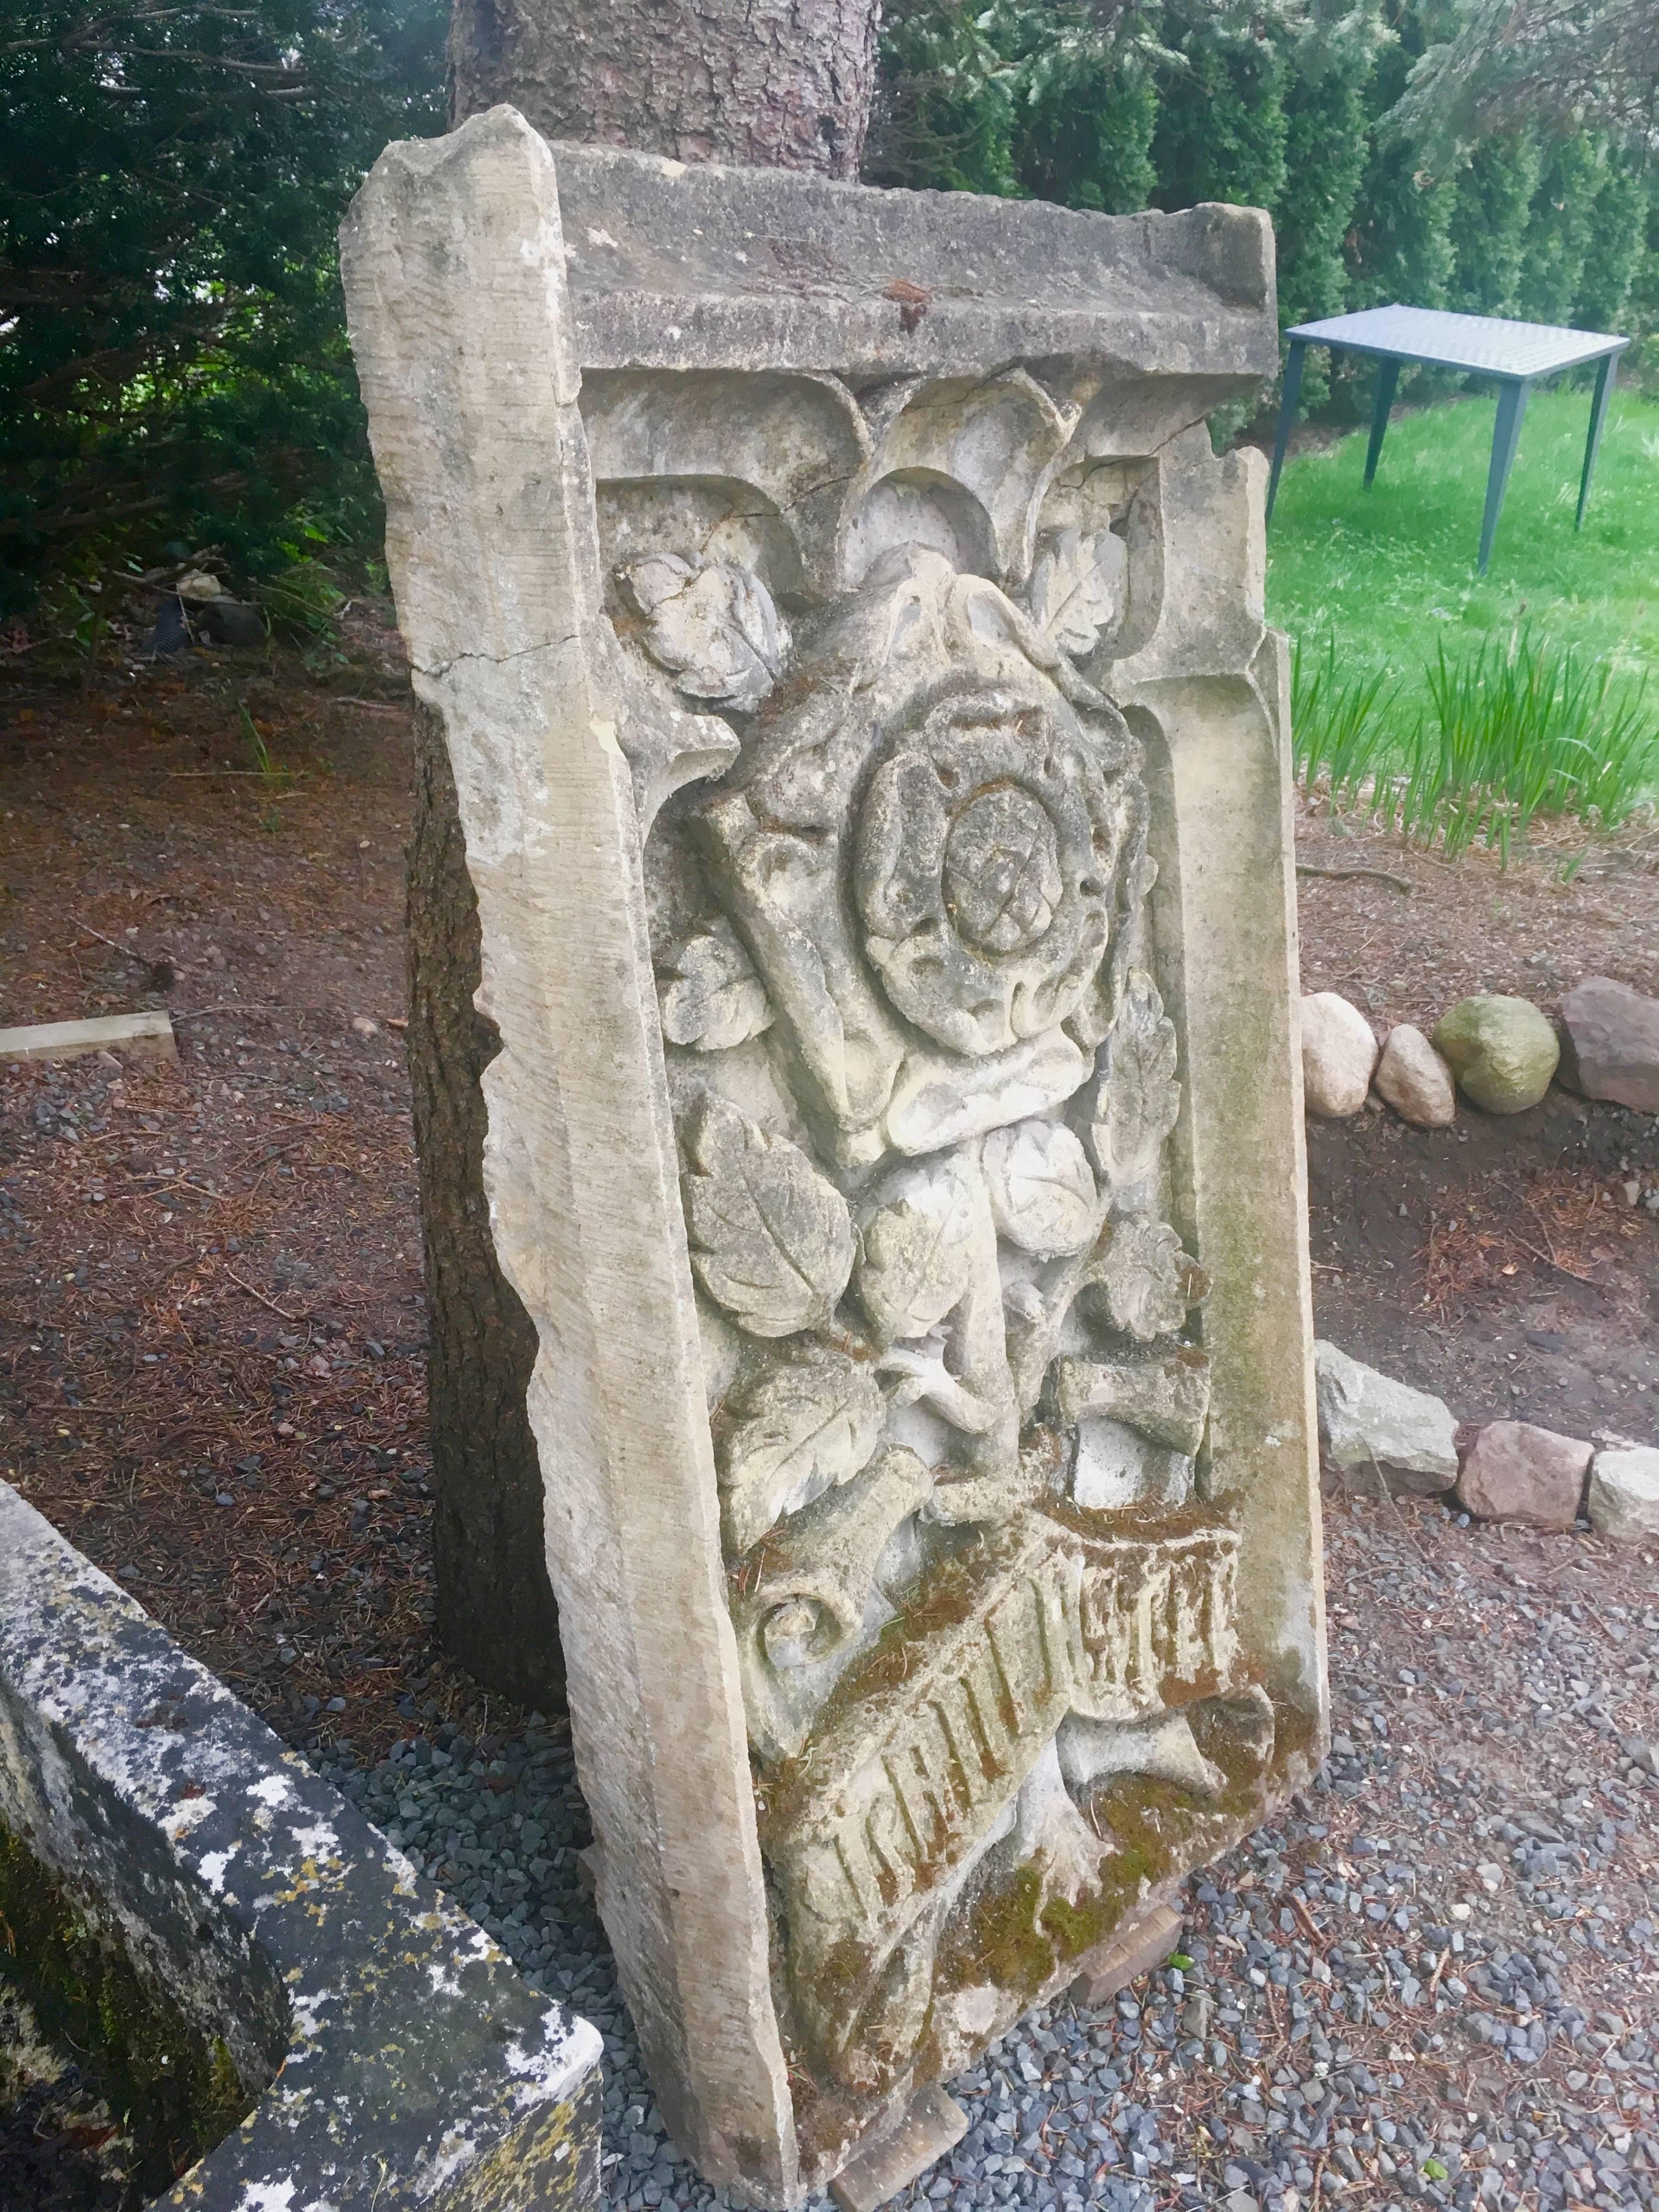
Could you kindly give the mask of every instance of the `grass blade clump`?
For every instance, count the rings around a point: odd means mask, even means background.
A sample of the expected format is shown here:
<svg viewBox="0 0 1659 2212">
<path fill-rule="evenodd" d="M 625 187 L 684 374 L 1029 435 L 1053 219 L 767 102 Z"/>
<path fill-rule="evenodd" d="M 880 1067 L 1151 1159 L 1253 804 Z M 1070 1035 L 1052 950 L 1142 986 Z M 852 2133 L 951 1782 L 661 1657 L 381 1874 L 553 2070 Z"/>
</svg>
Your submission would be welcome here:
<svg viewBox="0 0 1659 2212">
<path fill-rule="evenodd" d="M 1442 646 L 1425 675 L 1429 706 L 1414 735 L 1401 827 L 1426 844 L 1439 837 L 1454 855 L 1483 836 L 1488 845 L 1523 839 L 1537 815 L 1571 816 L 1610 830 L 1626 820 L 1651 787 L 1659 768 L 1659 731 L 1646 708 L 1645 683 L 1617 686 L 1610 663 L 1586 664 L 1573 647 L 1555 647 L 1521 629 L 1504 645 L 1488 638 L 1473 654 L 1452 659 Z"/>
<path fill-rule="evenodd" d="M 1309 787 L 1323 774 L 1334 797 L 1342 803 L 1355 804 L 1367 781 L 1376 782 L 1390 745 L 1389 715 L 1398 689 L 1386 670 L 1345 680 L 1340 673 L 1334 629 L 1328 636 L 1322 658 L 1307 659 L 1298 639 L 1292 655 L 1292 732 L 1296 773 Z"/>
<path fill-rule="evenodd" d="M 1469 655 L 1449 656 L 1443 643 L 1421 679 L 1426 706 L 1408 726 L 1397 719 L 1399 692 L 1385 675 L 1341 681 L 1333 634 L 1320 660 L 1305 663 L 1299 646 L 1292 665 L 1297 774 L 1309 787 L 1322 775 L 1339 805 L 1364 805 L 1385 826 L 1454 856 L 1481 840 L 1507 856 L 1538 816 L 1571 816 L 1608 831 L 1622 824 L 1659 783 L 1659 726 L 1647 704 L 1645 678 L 1634 685 L 1617 680 L 1611 661 L 1586 662 L 1572 646 L 1556 647 L 1521 629 L 1503 643 L 1488 638 Z"/>
</svg>

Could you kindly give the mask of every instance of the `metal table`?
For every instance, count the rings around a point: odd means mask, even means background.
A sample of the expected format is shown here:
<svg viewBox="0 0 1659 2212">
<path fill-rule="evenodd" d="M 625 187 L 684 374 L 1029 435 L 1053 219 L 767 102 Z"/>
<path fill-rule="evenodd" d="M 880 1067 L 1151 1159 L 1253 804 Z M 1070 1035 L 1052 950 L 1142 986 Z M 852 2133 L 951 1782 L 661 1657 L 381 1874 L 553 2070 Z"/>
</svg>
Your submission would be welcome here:
<svg viewBox="0 0 1659 2212">
<path fill-rule="evenodd" d="M 1632 343 L 1625 337 L 1407 307 L 1395 304 L 1310 323 L 1291 329 L 1267 507 L 1270 520 L 1298 395 L 1305 348 L 1311 343 L 1376 357 L 1379 371 L 1364 476 L 1365 489 L 1372 485 L 1402 362 L 1484 374 L 1498 381 L 1499 390 L 1479 558 L 1479 574 L 1486 574 L 1531 384 L 1536 378 L 1599 360 L 1578 500 L 1576 528 L 1582 526 L 1619 353 Z"/>
</svg>

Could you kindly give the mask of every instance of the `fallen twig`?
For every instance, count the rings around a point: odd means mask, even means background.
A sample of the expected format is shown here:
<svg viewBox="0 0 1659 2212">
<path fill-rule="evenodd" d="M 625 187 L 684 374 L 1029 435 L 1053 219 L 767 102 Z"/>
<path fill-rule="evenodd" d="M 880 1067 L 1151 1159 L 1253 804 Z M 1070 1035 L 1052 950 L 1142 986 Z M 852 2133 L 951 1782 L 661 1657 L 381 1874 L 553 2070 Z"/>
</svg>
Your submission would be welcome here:
<svg viewBox="0 0 1659 2212">
<path fill-rule="evenodd" d="M 100 942 L 120 953 L 136 964 L 149 968 L 153 964 L 149 957 L 136 949 L 103 933 L 78 918 L 75 918 L 76 927 Z"/>
<path fill-rule="evenodd" d="M 232 1270 L 227 1268 L 226 1273 L 230 1281 L 280 1317 L 294 1325 L 299 1325 L 304 1317 L 293 1315 L 279 1306 L 254 1286 L 247 1283 Z"/>
<path fill-rule="evenodd" d="M 1297 876 L 1340 882 L 1358 880 L 1375 881 L 1407 895 L 1413 893 L 1415 887 L 1411 882 L 1385 871 L 1364 866 L 1352 869 L 1335 869 L 1319 866 L 1310 863 L 1297 862 L 1295 868 Z"/>
<path fill-rule="evenodd" d="M 1322 1948 L 1328 1940 L 1324 1932 L 1320 1929 L 1306 1905 L 1292 1893 L 1290 1897 L 1291 1910 L 1302 1923 L 1312 1942 Z"/>
</svg>

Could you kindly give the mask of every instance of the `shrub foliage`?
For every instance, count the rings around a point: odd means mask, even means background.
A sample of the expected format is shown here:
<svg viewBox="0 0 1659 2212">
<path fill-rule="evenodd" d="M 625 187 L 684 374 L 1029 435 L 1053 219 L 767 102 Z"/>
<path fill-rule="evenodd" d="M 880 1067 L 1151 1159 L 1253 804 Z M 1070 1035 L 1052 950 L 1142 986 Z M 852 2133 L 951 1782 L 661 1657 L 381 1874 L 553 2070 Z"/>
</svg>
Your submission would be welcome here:
<svg viewBox="0 0 1659 2212">
<path fill-rule="evenodd" d="M 1178 208 L 1205 198 L 1261 204 L 1273 216 L 1279 245 L 1279 307 L 1285 325 L 1390 301 L 1609 330 L 1645 326 L 1659 305 L 1654 195 L 1638 134 L 1609 108 L 1599 121 L 1577 107 L 1487 106 L 1466 143 L 1448 135 L 1438 108 L 1414 135 L 1408 89 L 1434 80 L 1482 0 L 886 0 L 884 100 L 866 166 L 873 181 L 1051 198 L 1079 208 Z M 1304 405 L 1318 407 L 1330 396 L 1315 356 L 1304 387 Z"/>
<path fill-rule="evenodd" d="M 21 605 L 42 574 L 90 548 L 216 541 L 242 564 L 264 568 L 317 535 L 372 538 L 377 503 L 344 335 L 333 236 L 349 192 L 389 137 L 438 130 L 441 15 L 431 0 L 13 0 L 0 35 L 0 590 Z"/>
</svg>

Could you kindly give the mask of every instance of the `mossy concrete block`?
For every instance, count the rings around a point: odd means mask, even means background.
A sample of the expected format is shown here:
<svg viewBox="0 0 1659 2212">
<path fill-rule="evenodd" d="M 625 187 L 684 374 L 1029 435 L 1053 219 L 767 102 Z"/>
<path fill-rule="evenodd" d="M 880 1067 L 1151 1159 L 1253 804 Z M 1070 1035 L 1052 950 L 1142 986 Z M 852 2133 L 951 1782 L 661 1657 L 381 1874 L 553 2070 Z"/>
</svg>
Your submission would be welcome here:
<svg viewBox="0 0 1659 2212">
<path fill-rule="evenodd" d="M 14 1491 L 0 1483 L 0 1832 L 126 1957 L 136 1980 L 214 2061 L 216 2105 L 246 2115 L 157 2202 L 176 2212 L 328 2206 L 330 2212 L 583 2212 L 599 2203 L 599 2033 L 529 1989 L 487 1935 L 416 1873 L 406 1859 Z"/>
<path fill-rule="evenodd" d="M 1465 998 L 1452 1007 L 1433 1031 L 1432 1045 L 1451 1068 L 1461 1089 L 1477 1105 L 1493 1114 L 1516 1114 L 1536 1105 L 1547 1093 L 1560 1058 L 1559 1040 L 1547 1017 L 1528 1000 L 1502 994 L 1485 994 Z"/>
</svg>

